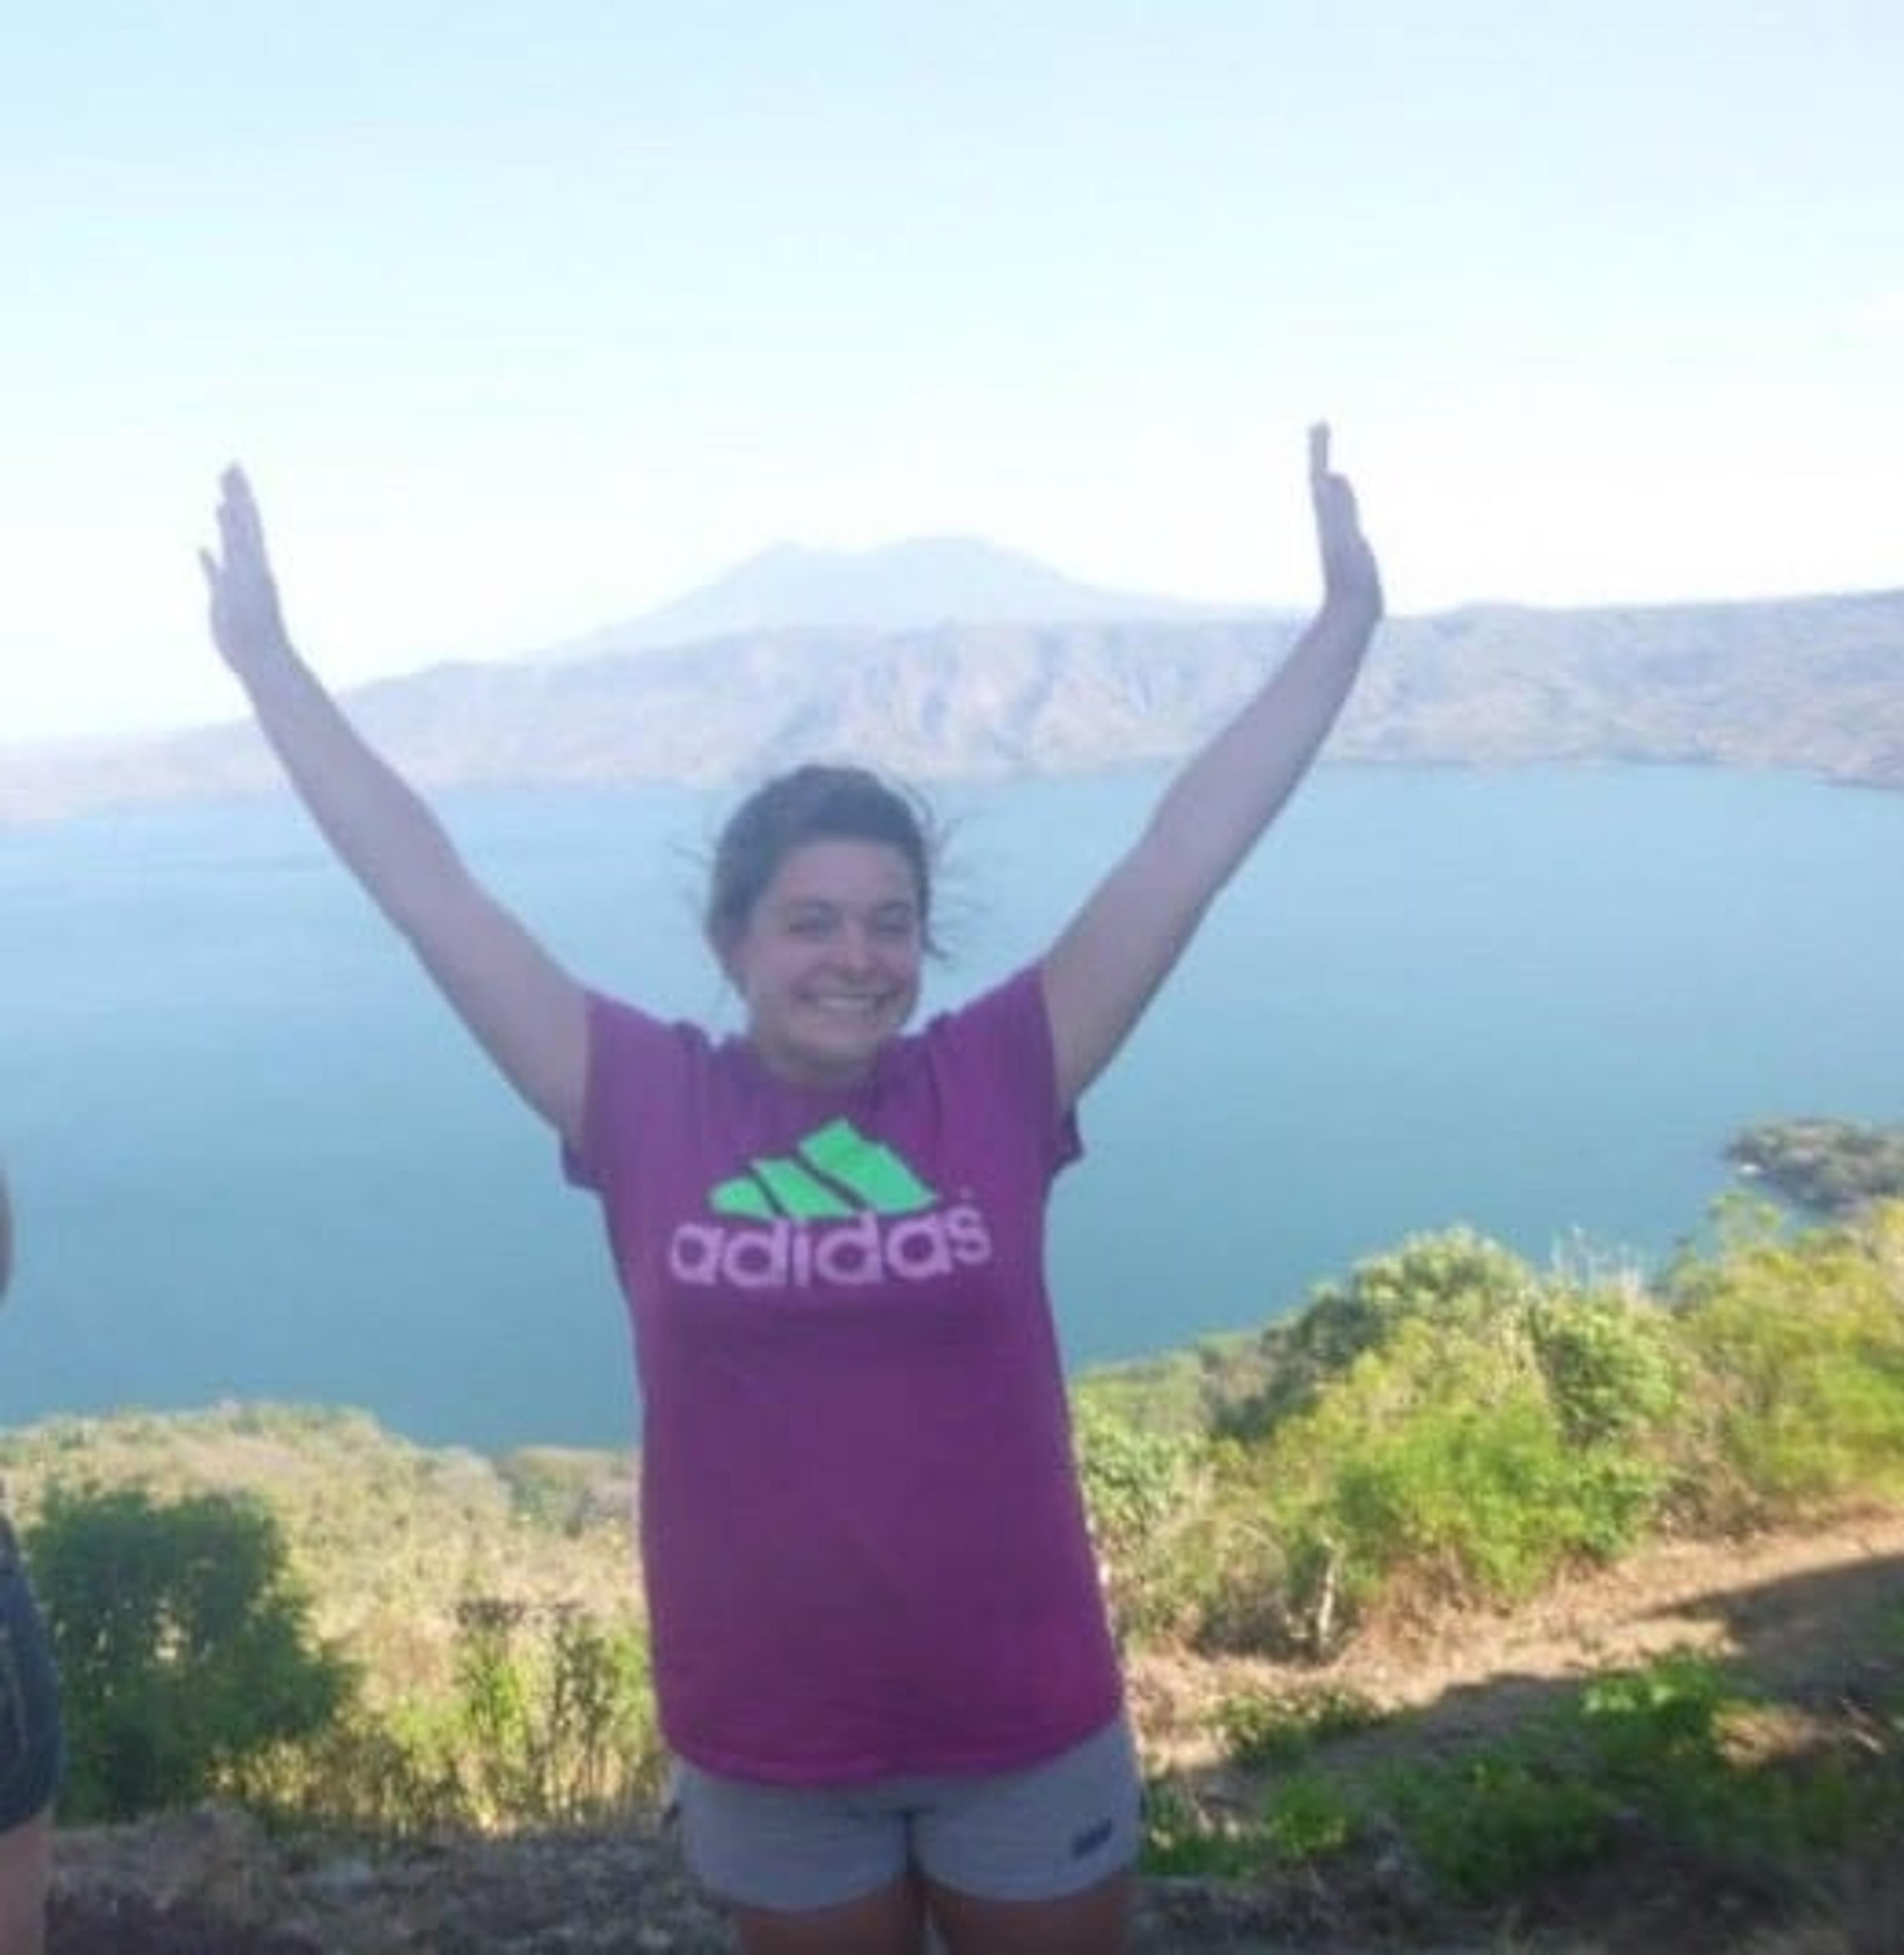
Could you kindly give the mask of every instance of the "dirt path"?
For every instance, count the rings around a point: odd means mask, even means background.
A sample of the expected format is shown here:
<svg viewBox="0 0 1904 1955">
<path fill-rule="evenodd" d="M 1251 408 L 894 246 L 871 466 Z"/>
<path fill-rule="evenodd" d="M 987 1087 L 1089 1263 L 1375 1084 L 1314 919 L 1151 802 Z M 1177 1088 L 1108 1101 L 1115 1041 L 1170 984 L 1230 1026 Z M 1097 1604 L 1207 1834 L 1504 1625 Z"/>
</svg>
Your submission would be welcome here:
<svg viewBox="0 0 1904 1955">
<path fill-rule="evenodd" d="M 1235 1658 L 1205 1661 L 1175 1655 L 1140 1655 L 1131 1664 L 1132 1695 L 1147 1746 L 1158 1763 L 1193 1769 L 1216 1762 L 1210 1714 L 1223 1696 L 1247 1690 L 1351 1692 L 1383 1709 L 1415 1709 L 1413 1730 L 1484 1735 L 1594 1671 L 1640 1663 L 1670 1648 L 1692 1648 L 1744 1662 L 1762 1680 L 1801 1692 L 1829 1692 L 1865 1661 L 1878 1619 L 1891 1610 L 1904 1626 L 1904 1513 L 1892 1512 L 1731 1542 L 1688 1541 L 1649 1548 L 1613 1569 L 1570 1579 L 1523 1608 L 1495 1615 L 1468 1613 L 1384 1639 L 1364 1639 L 1327 1666 L 1294 1666 Z"/>
</svg>

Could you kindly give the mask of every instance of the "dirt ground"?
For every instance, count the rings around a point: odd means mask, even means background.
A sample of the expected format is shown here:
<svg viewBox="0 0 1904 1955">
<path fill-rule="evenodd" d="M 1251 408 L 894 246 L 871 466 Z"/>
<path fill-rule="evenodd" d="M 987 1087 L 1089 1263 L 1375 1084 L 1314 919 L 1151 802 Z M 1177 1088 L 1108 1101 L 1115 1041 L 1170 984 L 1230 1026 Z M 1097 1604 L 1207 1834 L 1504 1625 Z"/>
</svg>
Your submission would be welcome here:
<svg viewBox="0 0 1904 1955">
<path fill-rule="evenodd" d="M 1904 1514 L 1884 1514 L 1734 1543 L 1665 1545 L 1508 1614 L 1425 1623 L 1381 1643 L 1364 1639 L 1324 1670 L 1141 1656 L 1131 1666 L 1131 1698 L 1150 1766 L 1179 1772 L 1211 1803 L 1245 1805 L 1261 1789 L 1223 1763 L 1210 1730 L 1210 1712 L 1224 1697 L 1245 1689 L 1335 1688 L 1411 1715 L 1343 1742 L 1424 1755 L 1501 1733 L 1595 1672 L 1687 1647 L 1732 1658 L 1840 1731 L 1871 1703 L 1904 1701 Z M 710 1951 L 729 1946 L 722 1924 L 688 1883 L 671 1843 L 651 1828 L 597 1837 L 445 1842 L 376 1856 L 269 1838 L 244 1814 L 208 1810 L 137 1827 L 65 1832 L 58 1843 L 50 1955 L 605 1955 Z M 1904 1857 L 1822 1869 L 1817 1887 L 1795 1909 L 1791 1894 L 1639 1850 L 1613 1869 L 1542 1897 L 1521 1919 L 1461 1929 L 1411 1891 L 1404 1871 L 1374 1865 L 1347 1881 L 1146 1881 L 1132 1955 L 1408 1950 L 1413 1955 L 1892 1955 L 1904 1944 Z"/>
<path fill-rule="evenodd" d="M 1808 1530 L 1734 1541 L 1671 1543 L 1644 1550 L 1614 1569 L 1572 1578 L 1523 1608 L 1495 1615 L 1463 1613 L 1385 1639 L 1361 1638 L 1327 1666 L 1139 1656 L 1131 1666 L 1131 1692 L 1150 1755 L 1160 1763 L 1194 1768 L 1210 1762 L 1214 1742 L 1206 1720 L 1217 1699 L 1242 1689 L 1352 1691 L 1384 1709 L 1413 1708 L 1410 1742 L 1484 1736 L 1520 1719 L 1533 1702 L 1555 1695 L 1591 1672 L 1641 1663 L 1670 1649 L 1690 1648 L 1746 1663 L 1767 1683 L 1827 1688 L 1865 1660 L 1877 1616 L 1904 1604 L 1904 1513 L 1874 1513 Z"/>
<path fill-rule="evenodd" d="M 1575 1692 L 1594 1673 L 1641 1664 L 1670 1650 L 1694 1650 L 1732 1663 L 1801 1712 L 1810 1740 L 1872 1743 L 1899 1766 L 1896 1728 L 1874 1729 L 1871 1706 L 1904 1705 L 1904 1513 L 1874 1513 L 1821 1526 L 1730 1541 L 1663 1544 L 1610 1569 L 1570 1579 L 1522 1610 L 1424 1622 L 1408 1633 L 1358 1642 L 1327 1667 L 1142 1658 L 1131 1666 L 1132 1700 L 1153 1760 L 1181 1772 L 1211 1809 L 1248 1812 L 1267 1790 L 1268 1774 L 1242 1772 L 1221 1760 L 1210 1713 L 1223 1697 L 1248 1690 L 1307 1692 L 1331 1688 L 1404 1717 L 1328 1747 L 1336 1765 L 1450 1755 L 1499 1738 Z M 1336 1890 L 1293 1881 L 1282 1893 L 1257 1888 L 1253 1918 L 1242 1941 L 1145 1941 L 1144 1950 L 1216 1946 L 1240 1949 L 1435 1950 L 1442 1955 L 1868 1955 L 1904 1952 L 1904 1853 L 1885 1853 L 1871 1863 L 1820 1864 L 1816 1890 L 1795 1902 L 1787 1888 L 1654 1853 L 1640 1842 L 1604 1873 L 1544 1894 L 1521 1921 L 1474 1940 L 1442 1940 L 1446 1926 L 1401 1885 L 1384 1893 L 1380 1868 L 1361 1870 Z"/>
</svg>

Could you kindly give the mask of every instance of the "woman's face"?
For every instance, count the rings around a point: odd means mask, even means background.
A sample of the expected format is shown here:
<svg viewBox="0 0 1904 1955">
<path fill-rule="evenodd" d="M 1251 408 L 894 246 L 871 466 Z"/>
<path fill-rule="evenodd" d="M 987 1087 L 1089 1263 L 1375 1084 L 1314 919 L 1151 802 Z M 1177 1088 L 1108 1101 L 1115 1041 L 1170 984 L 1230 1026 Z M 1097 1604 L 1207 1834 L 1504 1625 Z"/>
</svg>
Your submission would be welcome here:
<svg viewBox="0 0 1904 1955">
<path fill-rule="evenodd" d="M 721 949 L 724 968 L 745 1003 L 751 1040 L 769 1071 L 791 1084 L 804 1086 L 850 1085 L 865 1075 L 880 1049 L 903 1028 L 918 1002 L 924 943 L 919 892 L 911 867 L 901 851 L 886 842 L 827 837 L 804 843 L 789 852 L 763 890 L 741 930 Z"/>
</svg>

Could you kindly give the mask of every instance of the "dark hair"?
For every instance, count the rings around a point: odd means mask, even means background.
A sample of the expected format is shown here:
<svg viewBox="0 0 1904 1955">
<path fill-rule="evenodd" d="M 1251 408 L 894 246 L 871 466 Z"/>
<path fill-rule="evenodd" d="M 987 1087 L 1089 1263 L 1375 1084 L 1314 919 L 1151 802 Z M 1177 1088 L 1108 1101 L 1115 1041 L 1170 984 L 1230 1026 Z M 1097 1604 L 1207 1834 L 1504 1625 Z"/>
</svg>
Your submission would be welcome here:
<svg viewBox="0 0 1904 1955">
<path fill-rule="evenodd" d="M 725 948 L 744 927 L 758 899 L 787 857 L 805 842 L 826 838 L 865 840 L 890 845 L 903 855 L 914 876 L 922 933 L 929 946 L 933 827 L 921 801 L 861 767 L 809 763 L 776 777 L 753 792 L 729 817 L 716 842 L 704 920 L 707 936 L 718 950 Z"/>
</svg>

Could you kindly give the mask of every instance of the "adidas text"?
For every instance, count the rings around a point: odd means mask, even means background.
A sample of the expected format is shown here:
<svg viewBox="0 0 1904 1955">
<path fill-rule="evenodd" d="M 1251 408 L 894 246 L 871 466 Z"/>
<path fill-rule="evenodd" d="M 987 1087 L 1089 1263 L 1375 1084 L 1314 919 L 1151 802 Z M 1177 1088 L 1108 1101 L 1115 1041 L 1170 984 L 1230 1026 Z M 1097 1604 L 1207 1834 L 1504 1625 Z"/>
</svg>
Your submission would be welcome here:
<svg viewBox="0 0 1904 1955">
<path fill-rule="evenodd" d="M 681 1223 L 669 1244 L 670 1274 L 684 1284 L 759 1290 L 875 1285 L 883 1281 L 924 1282 L 990 1261 L 993 1248 L 983 1215 L 974 1205 L 961 1204 L 924 1214 L 885 1218 L 870 1213 L 840 1223 L 816 1223 L 782 1219 L 759 1224 Z"/>
</svg>

